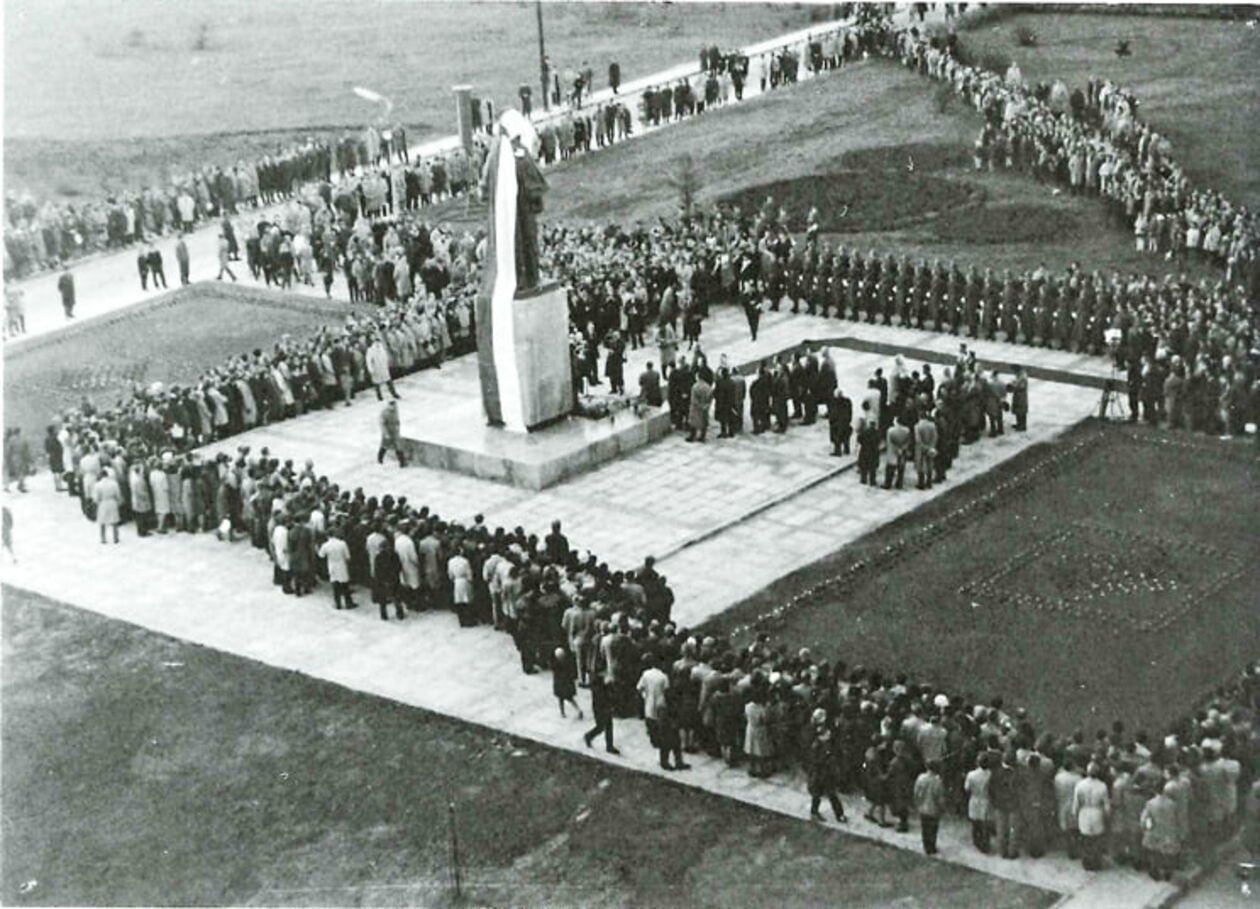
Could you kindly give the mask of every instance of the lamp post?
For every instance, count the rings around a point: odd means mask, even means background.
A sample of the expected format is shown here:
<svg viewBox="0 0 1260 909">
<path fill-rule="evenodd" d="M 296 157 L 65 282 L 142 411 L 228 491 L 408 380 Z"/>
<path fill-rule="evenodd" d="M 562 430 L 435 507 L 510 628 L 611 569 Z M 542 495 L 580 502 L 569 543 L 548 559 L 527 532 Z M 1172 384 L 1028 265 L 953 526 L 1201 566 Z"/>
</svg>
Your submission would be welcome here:
<svg viewBox="0 0 1260 909">
<path fill-rule="evenodd" d="M 549 111 L 550 102 L 549 95 L 549 71 L 545 51 L 542 4 L 541 0 L 536 0 L 536 14 L 538 34 L 540 76 L 544 111 Z"/>
</svg>

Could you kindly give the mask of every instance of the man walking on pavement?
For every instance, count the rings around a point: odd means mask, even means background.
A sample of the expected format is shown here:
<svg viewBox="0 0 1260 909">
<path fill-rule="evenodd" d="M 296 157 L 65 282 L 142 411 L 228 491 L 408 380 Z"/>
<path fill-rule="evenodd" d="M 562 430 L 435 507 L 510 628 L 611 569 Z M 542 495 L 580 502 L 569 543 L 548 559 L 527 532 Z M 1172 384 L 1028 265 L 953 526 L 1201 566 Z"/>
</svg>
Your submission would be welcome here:
<svg viewBox="0 0 1260 909">
<path fill-rule="evenodd" d="M 400 421 L 396 400 L 390 400 L 381 411 L 380 418 L 380 446 L 378 450 L 378 463 L 382 463 L 386 452 L 391 450 L 396 454 L 400 467 L 405 467 L 406 463 L 405 458 L 399 443 L 400 439 Z"/>
<path fill-rule="evenodd" d="M 156 290 L 160 282 L 162 289 L 166 289 L 167 285 L 164 273 L 164 266 L 163 257 L 161 253 L 154 244 L 150 242 L 146 258 L 154 289 Z"/>
<path fill-rule="evenodd" d="M 75 284 L 73 275 L 68 262 L 64 266 L 63 272 L 58 281 L 58 288 L 67 320 L 74 318 L 74 310 L 76 302 L 75 295 Z"/>
<path fill-rule="evenodd" d="M 225 271 L 231 278 L 235 283 L 237 279 L 230 268 L 229 261 L 230 249 L 228 240 L 222 232 L 218 236 L 218 257 L 220 268 L 216 280 L 221 280 Z"/>
<path fill-rule="evenodd" d="M 184 235 L 181 233 L 177 241 L 175 248 L 175 255 L 179 268 L 181 285 L 186 286 L 190 283 L 189 274 L 189 267 L 190 263 L 189 254 Z"/>
</svg>

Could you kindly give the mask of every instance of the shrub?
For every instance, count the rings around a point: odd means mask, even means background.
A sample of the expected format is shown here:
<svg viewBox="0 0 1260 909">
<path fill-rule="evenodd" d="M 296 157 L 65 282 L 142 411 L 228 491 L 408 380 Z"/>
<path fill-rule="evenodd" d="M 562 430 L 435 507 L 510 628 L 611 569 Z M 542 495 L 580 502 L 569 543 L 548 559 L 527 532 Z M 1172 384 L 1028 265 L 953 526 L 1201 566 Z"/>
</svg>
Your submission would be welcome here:
<svg viewBox="0 0 1260 909">
<path fill-rule="evenodd" d="M 934 92 L 934 102 L 935 108 L 938 114 L 945 114 L 952 110 L 956 97 L 951 84 L 947 83 L 939 83 Z"/>
<path fill-rule="evenodd" d="M 1020 24 L 1014 29 L 1014 36 L 1017 46 L 1022 47 L 1034 47 L 1037 42 L 1037 35 L 1032 29 L 1025 25 Z"/>
</svg>

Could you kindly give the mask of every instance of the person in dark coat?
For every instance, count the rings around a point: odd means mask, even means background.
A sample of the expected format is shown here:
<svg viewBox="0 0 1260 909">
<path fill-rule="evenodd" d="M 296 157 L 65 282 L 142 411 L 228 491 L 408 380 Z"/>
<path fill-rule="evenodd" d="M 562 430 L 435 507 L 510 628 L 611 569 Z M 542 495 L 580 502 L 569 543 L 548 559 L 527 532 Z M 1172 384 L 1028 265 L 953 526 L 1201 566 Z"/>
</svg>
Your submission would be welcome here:
<svg viewBox="0 0 1260 909">
<path fill-rule="evenodd" d="M 1015 420 L 1015 431 L 1026 431 L 1028 407 L 1028 380 L 1025 368 L 1021 366 L 1017 368 L 1015 379 L 1011 385 L 1011 410 Z"/>
<path fill-rule="evenodd" d="M 828 419 L 830 434 L 830 439 L 833 447 L 832 456 L 850 455 L 851 449 L 850 441 L 852 434 L 852 415 L 853 411 L 852 400 L 845 395 L 843 389 L 836 389 L 835 395 L 828 404 Z"/>
<path fill-rule="evenodd" d="M 686 428 L 688 409 L 690 405 L 691 388 L 693 379 L 691 371 L 685 362 L 679 362 L 671 372 L 668 379 L 668 391 L 671 422 L 675 429 L 680 430 Z"/>
<path fill-rule="evenodd" d="M 297 521 L 290 528 L 288 540 L 289 550 L 289 569 L 292 579 L 295 596 L 299 597 L 314 590 L 314 542 L 313 533 L 305 522 Z"/>
<path fill-rule="evenodd" d="M 74 310 L 76 302 L 74 277 L 67 262 L 57 284 L 63 307 L 67 320 L 74 318 Z"/>
<path fill-rule="evenodd" d="M 617 755 L 621 752 L 614 746 L 614 732 L 613 695 L 600 672 L 591 673 L 590 684 L 592 703 L 592 712 L 596 725 L 583 736 L 586 746 L 591 747 L 594 738 L 601 733 L 604 737 L 606 751 L 610 754 Z"/>
<path fill-rule="evenodd" d="M 621 80 L 621 75 L 619 63 L 614 61 L 609 64 L 608 75 L 609 86 L 614 94 L 618 93 Z"/>
<path fill-rule="evenodd" d="M 395 605 L 396 617 L 400 620 L 404 619 L 405 613 L 403 603 L 396 590 L 401 567 L 393 541 L 389 534 L 382 534 L 383 540 L 376 556 L 372 581 L 372 600 L 379 605 L 380 619 L 388 621 L 388 606 L 392 600 Z"/>
<path fill-rule="evenodd" d="M 729 368 L 720 367 L 716 381 L 714 391 L 715 410 L 720 429 L 718 438 L 730 438 L 734 436 L 735 407 L 736 390 Z"/>
<path fill-rule="evenodd" d="M 576 702 L 576 664 L 573 654 L 564 646 L 555 648 L 552 656 L 551 665 L 553 676 L 553 693 L 557 700 L 561 717 L 566 716 L 565 709 L 566 702 L 576 710 L 578 719 L 583 719 L 584 714 Z"/>
<path fill-rule="evenodd" d="M 167 289 L 167 285 L 164 273 L 164 266 L 163 257 L 161 253 L 154 244 L 150 243 L 147 255 L 148 269 L 151 275 L 154 288 L 157 289 L 159 282 L 163 289 Z"/>
<path fill-rule="evenodd" d="M 137 255 L 137 265 L 142 288 L 142 292 L 148 289 L 149 263 L 148 255 L 146 251 L 142 250 Z"/>
<path fill-rule="evenodd" d="M 836 733 L 828 727 L 826 710 L 818 707 L 811 716 L 810 741 L 806 755 L 808 791 L 811 797 L 810 817 L 814 820 L 823 821 L 820 810 L 821 800 L 825 797 L 829 801 L 837 821 L 845 824 L 848 819 L 838 793 L 837 772 L 839 761 L 839 741 Z"/>
<path fill-rule="evenodd" d="M 788 403 L 791 396 L 791 389 L 788 371 L 780 364 L 771 375 L 771 403 L 776 425 L 774 430 L 777 434 L 786 432 L 788 421 Z"/>
<path fill-rule="evenodd" d="M 888 766 L 886 777 L 886 792 L 890 811 L 898 818 L 897 832 L 909 832 L 908 818 L 913 799 L 913 791 L 916 775 L 914 763 L 905 741 L 897 740 L 893 742 L 893 757 Z"/>
<path fill-rule="evenodd" d="M 662 406 L 663 398 L 660 373 L 655 370 L 652 362 L 648 362 L 644 370 L 639 377 L 640 396 L 643 403 L 657 407 Z"/>
<path fill-rule="evenodd" d="M 753 434 L 761 434 L 770 427 L 772 383 L 772 377 L 765 363 L 762 363 L 757 376 L 751 384 L 749 392 L 750 404 L 750 415 L 753 422 Z"/>
<path fill-rule="evenodd" d="M 868 404 L 863 402 L 863 416 L 860 420 L 857 434 L 859 475 L 861 484 L 875 486 L 877 483 L 877 475 L 879 460 L 879 448 L 881 436 L 877 423 L 869 411 Z"/>
<path fill-rule="evenodd" d="M 184 236 L 181 232 L 175 247 L 175 256 L 179 267 L 181 286 L 187 286 L 190 282 L 189 276 L 190 264 L 189 254 Z M 251 269 L 254 273 L 255 278 L 257 278 L 257 265 L 251 263 Z"/>
</svg>

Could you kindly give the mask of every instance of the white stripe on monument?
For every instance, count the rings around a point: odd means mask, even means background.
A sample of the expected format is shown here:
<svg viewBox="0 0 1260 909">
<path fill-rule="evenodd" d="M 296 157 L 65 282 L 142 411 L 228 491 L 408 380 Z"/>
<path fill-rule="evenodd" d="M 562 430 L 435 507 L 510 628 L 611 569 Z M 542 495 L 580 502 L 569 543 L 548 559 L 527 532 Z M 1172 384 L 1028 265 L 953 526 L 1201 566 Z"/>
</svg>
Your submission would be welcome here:
<svg viewBox="0 0 1260 909">
<path fill-rule="evenodd" d="M 500 142 L 495 191 L 496 275 L 491 301 L 494 361 L 504 429 L 525 433 L 523 406 L 516 355 L 514 316 L 513 310 L 516 285 L 515 275 L 516 265 L 515 238 L 517 197 L 518 192 L 515 161 L 511 141 L 505 135 Z"/>
</svg>

